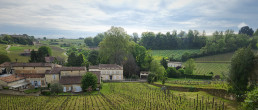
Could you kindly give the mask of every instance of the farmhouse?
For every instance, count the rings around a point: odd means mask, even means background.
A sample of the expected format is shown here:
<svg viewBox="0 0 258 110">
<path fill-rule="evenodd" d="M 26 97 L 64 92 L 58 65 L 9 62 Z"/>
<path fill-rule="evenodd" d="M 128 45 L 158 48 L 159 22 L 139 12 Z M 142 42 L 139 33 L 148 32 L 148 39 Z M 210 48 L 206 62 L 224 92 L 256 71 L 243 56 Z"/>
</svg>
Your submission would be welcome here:
<svg viewBox="0 0 258 110">
<path fill-rule="evenodd" d="M 19 77 L 15 75 L 7 74 L 6 75 L 2 75 L 0 78 L 0 86 L 9 87 L 9 89 L 15 89 L 13 90 L 19 89 L 17 90 L 25 89 L 29 83 L 25 81 L 25 78 L 23 77 Z"/>
<path fill-rule="evenodd" d="M 63 67 L 60 65 L 49 63 L 18 63 L 6 62 L 0 65 L 1 69 L 5 72 L 4 76 L 5 75 L 9 77 L 1 77 L 1 80 L 0 85 L 3 86 L 16 87 L 14 88 L 20 87 L 24 88 L 25 86 L 23 85 L 27 85 L 30 84 L 30 87 L 47 87 L 48 84 L 59 82 L 60 83 L 64 86 L 64 92 L 80 92 L 82 91 L 80 86 L 81 84 L 81 79 L 84 74 L 86 74 L 87 70 L 86 67 Z M 101 80 L 101 71 L 99 71 L 99 70 L 103 70 L 103 68 L 108 68 L 113 71 L 116 69 L 121 68 L 120 66 L 112 65 L 101 65 L 100 68 L 98 67 L 98 71 L 92 70 L 94 71 L 90 71 L 97 76 L 98 80 L 98 84 L 100 84 Z M 120 76 L 115 76 L 118 74 L 113 74 L 115 79 Z M 121 73 L 123 72 L 121 71 L 117 70 Z M 8 80 L 13 79 L 10 81 Z"/>
<path fill-rule="evenodd" d="M 182 66 L 182 62 L 177 62 L 169 61 L 168 63 L 168 67 L 181 67 Z"/>
<path fill-rule="evenodd" d="M 99 71 L 101 75 L 102 80 L 122 80 L 123 78 L 123 67 L 115 64 L 98 64 L 100 65 L 90 66 L 89 65 L 89 69 L 90 73 L 92 71 Z"/>
</svg>

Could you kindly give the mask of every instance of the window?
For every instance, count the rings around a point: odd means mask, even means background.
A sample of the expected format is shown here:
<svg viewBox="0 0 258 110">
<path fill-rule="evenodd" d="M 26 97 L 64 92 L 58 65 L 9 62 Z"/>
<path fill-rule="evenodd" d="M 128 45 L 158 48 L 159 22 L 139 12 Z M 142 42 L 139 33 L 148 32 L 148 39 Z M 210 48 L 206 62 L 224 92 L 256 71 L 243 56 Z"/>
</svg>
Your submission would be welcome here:
<svg viewBox="0 0 258 110">
<path fill-rule="evenodd" d="M 38 85 L 37 81 L 34 81 L 34 86 L 37 87 Z"/>
<path fill-rule="evenodd" d="M 44 80 L 41 80 L 41 83 L 44 87 L 45 83 Z"/>
<path fill-rule="evenodd" d="M 53 75 L 53 79 L 55 79 L 55 75 Z"/>
</svg>

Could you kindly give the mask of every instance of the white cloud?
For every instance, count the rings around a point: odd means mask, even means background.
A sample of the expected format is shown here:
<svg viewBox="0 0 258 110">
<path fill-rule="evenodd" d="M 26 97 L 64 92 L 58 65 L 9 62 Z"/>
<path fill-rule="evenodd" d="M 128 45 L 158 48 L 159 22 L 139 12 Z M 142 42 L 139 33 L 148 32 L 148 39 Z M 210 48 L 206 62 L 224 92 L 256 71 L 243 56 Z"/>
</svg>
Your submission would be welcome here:
<svg viewBox="0 0 258 110">
<path fill-rule="evenodd" d="M 239 29 L 243 27 L 244 26 L 249 26 L 244 22 L 241 23 L 237 25 L 239 26 L 237 26 Z"/>
</svg>

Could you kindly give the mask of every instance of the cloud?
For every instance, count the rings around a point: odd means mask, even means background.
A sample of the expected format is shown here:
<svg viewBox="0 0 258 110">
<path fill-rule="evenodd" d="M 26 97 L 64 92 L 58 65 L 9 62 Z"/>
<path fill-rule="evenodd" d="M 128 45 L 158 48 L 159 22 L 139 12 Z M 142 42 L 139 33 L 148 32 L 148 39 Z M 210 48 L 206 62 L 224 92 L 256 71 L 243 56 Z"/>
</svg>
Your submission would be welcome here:
<svg viewBox="0 0 258 110">
<path fill-rule="evenodd" d="M 244 26 L 249 26 L 245 23 L 243 22 L 241 23 L 237 26 L 239 29 L 243 27 Z"/>
<path fill-rule="evenodd" d="M 257 13 L 258 7 L 257 8 L 258 3 L 254 0 L 239 1 L 237 0 L 218 0 L 214 1 L 200 0 L 196 1 L 196 0 L 149 0 L 78 0 L 74 1 L 66 0 L 20 0 L 18 1 L 14 0 L 2 1 L 0 3 L 0 21 L 1 33 L 29 33 L 36 36 L 49 36 L 53 37 L 57 35 L 68 36 L 66 37 L 76 36 L 80 37 L 89 36 L 93 36 L 101 32 L 107 31 L 112 26 L 119 26 L 125 28 L 129 35 L 136 31 L 140 34 L 145 31 L 163 32 L 175 30 L 184 30 L 186 31 L 190 29 L 202 31 L 206 30 L 210 32 L 217 30 L 235 29 L 235 31 L 239 29 L 239 25 L 248 24 L 253 28 L 257 28 L 258 23 L 257 21 L 258 17 Z M 4 26 L 10 26 L 4 30 Z"/>
</svg>

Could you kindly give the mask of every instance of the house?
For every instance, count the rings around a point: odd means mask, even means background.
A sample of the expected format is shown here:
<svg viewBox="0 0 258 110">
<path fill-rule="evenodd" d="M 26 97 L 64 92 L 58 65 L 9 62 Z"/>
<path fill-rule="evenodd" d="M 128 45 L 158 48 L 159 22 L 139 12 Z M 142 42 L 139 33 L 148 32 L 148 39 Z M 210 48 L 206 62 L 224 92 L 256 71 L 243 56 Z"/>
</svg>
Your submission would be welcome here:
<svg viewBox="0 0 258 110">
<path fill-rule="evenodd" d="M 148 71 L 142 71 L 141 70 L 140 75 L 141 80 L 142 78 L 145 79 L 147 78 L 150 72 Z"/>
<path fill-rule="evenodd" d="M 21 90 L 27 88 L 27 87 L 29 84 L 30 83 L 26 82 L 24 77 L 20 77 L 16 75 L 8 74 L 4 75 L 3 74 L 0 78 L 0 86 L 7 87 L 9 87 L 9 89 L 17 90 Z"/>
<path fill-rule="evenodd" d="M 53 69 L 49 70 L 46 71 L 45 75 L 46 83 L 48 84 L 52 83 L 59 82 L 60 76 L 60 71 L 61 67 L 54 67 Z"/>
<path fill-rule="evenodd" d="M 181 67 L 182 66 L 182 62 L 177 62 L 169 61 L 168 63 L 168 67 Z"/>
<path fill-rule="evenodd" d="M 47 87 L 47 85 L 45 79 L 45 74 L 34 74 L 36 73 L 32 74 L 34 73 L 30 73 L 28 74 L 18 74 L 19 77 L 23 77 L 26 78 L 26 81 L 30 82 L 31 86 L 36 87 L 34 88 L 41 87 Z"/>
<path fill-rule="evenodd" d="M 101 76 L 102 80 L 123 80 L 123 67 L 115 64 L 98 64 L 100 65 L 90 66 L 89 65 L 89 69 L 90 73 L 92 71 L 100 71 Z"/>
<path fill-rule="evenodd" d="M 60 83 L 61 84 L 63 85 L 63 92 L 80 92 L 82 91 L 81 84 L 82 76 L 61 76 Z M 100 72 L 98 71 L 92 71 L 92 73 L 96 75 L 98 79 L 97 84 L 99 85 L 101 83 Z"/>
</svg>

